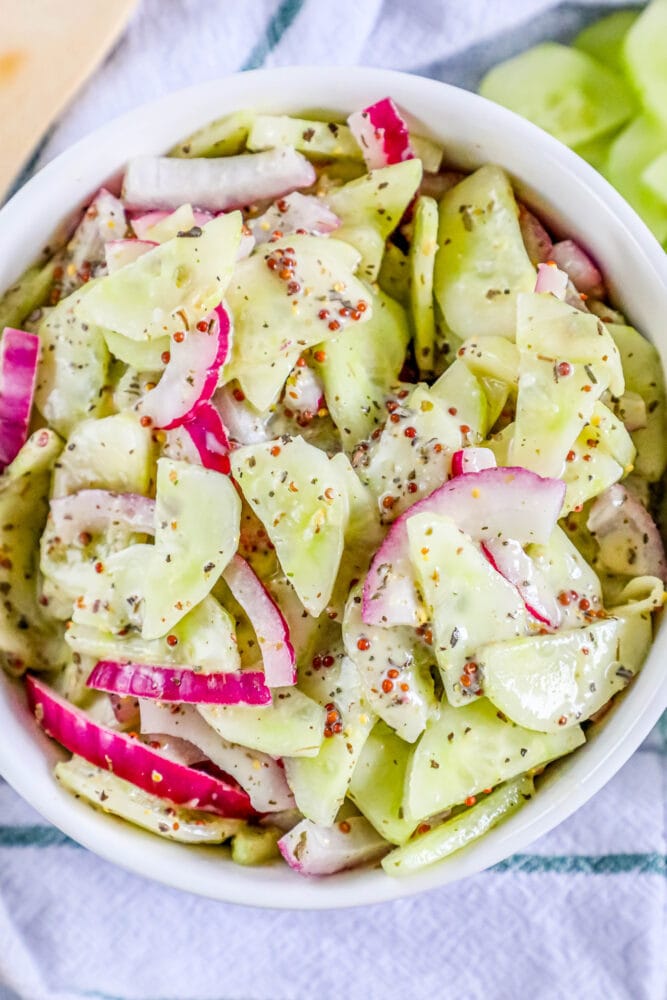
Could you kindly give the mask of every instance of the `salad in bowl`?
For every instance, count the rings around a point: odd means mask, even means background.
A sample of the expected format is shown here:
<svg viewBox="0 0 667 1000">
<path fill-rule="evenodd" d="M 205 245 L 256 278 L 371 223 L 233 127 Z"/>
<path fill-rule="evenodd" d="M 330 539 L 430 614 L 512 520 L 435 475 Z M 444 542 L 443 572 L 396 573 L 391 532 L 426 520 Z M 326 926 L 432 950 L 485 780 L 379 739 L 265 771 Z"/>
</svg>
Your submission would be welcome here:
<svg viewBox="0 0 667 1000">
<path fill-rule="evenodd" d="M 552 762 L 574 752 L 643 667 L 664 600 L 667 563 L 656 519 L 666 461 L 664 380 L 658 352 L 610 303 L 604 275 L 579 241 L 554 234 L 515 190 L 506 170 L 491 162 L 469 171 L 454 169 L 448 150 L 409 127 L 400 107 L 388 96 L 338 120 L 244 111 L 213 121 L 162 156 L 142 155 L 127 162 L 120 184 L 96 191 L 65 245 L 28 270 L 0 300 L 1 648 L 4 669 L 22 681 L 36 724 L 68 753 L 54 768 L 57 782 L 90 805 L 175 842 L 228 846 L 233 860 L 251 866 L 281 858 L 301 875 L 319 876 L 378 863 L 390 877 L 408 875 L 449 858 L 538 796 Z"/>
</svg>

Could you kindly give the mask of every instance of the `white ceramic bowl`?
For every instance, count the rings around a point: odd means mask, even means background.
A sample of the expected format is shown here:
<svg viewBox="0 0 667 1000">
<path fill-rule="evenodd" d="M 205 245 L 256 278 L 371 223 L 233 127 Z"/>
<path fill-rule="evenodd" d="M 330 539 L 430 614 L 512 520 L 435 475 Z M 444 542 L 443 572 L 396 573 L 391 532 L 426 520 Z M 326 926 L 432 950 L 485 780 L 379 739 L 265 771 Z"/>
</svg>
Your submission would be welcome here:
<svg viewBox="0 0 667 1000">
<path fill-rule="evenodd" d="M 299 68 L 250 72 L 175 93 L 140 108 L 104 126 L 62 154 L 22 188 L 0 214 L 0 289 L 7 288 L 48 242 L 57 226 L 105 181 L 118 173 L 133 155 L 162 152 L 196 128 L 221 115 L 246 107 L 276 113 L 319 108 L 341 116 L 390 94 L 419 129 L 442 143 L 454 165 L 470 169 L 492 160 L 510 171 L 523 198 L 559 232 L 583 241 L 601 265 L 615 301 L 639 329 L 657 344 L 664 362 L 667 355 L 667 257 L 634 212 L 591 167 L 543 132 L 507 111 L 472 94 L 427 79 L 381 70 Z M 95 811 L 60 789 L 51 775 L 58 749 L 39 732 L 27 710 L 21 689 L 0 674 L 0 772 L 28 802 L 66 834 L 110 861 L 169 885 L 221 900 L 267 907 L 322 908 L 369 904 L 431 889 L 480 871 L 526 846 L 564 820 L 604 785 L 639 746 L 667 705 L 667 632 L 662 628 L 640 676 L 587 745 L 552 769 L 538 795 L 510 820 L 445 863 L 406 879 L 393 879 L 380 870 L 361 870 L 323 879 L 304 879 L 281 864 L 251 869 L 235 866 L 221 850 L 174 845 Z"/>
</svg>

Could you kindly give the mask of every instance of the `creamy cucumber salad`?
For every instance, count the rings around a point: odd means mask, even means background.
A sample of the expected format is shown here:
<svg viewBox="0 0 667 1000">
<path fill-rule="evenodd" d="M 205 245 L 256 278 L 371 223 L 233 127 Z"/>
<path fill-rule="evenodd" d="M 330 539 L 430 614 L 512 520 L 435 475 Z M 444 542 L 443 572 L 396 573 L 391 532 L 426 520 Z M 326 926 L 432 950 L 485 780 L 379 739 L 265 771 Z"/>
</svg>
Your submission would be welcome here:
<svg viewBox="0 0 667 1000">
<path fill-rule="evenodd" d="M 410 130 L 395 103 L 386 98 L 338 122 L 241 112 L 210 124 L 164 155 L 131 160 L 117 194 L 103 188 L 92 197 L 67 245 L 30 269 L 0 301 L 0 536 L 0 644 L 4 669 L 22 681 L 37 724 L 66 750 L 54 773 L 62 787 L 93 806 L 176 842 L 227 846 L 236 862 L 255 865 L 280 856 L 302 875 L 323 875 L 371 863 L 398 877 L 436 863 L 482 836 L 534 795 L 547 764 L 574 751 L 642 667 L 664 597 L 667 563 L 655 517 L 666 460 L 664 379 L 657 352 L 607 301 L 603 274 L 578 242 L 555 239 L 518 196 L 503 169 L 490 163 L 467 175 L 448 167 L 446 150 Z"/>
</svg>

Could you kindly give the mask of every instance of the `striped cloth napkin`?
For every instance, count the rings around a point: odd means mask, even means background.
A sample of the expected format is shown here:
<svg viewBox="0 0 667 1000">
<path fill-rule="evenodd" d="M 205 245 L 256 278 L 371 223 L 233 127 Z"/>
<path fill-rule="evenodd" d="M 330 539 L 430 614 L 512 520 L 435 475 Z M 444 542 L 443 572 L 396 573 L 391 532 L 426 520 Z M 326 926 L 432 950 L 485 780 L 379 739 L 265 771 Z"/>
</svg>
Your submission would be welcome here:
<svg viewBox="0 0 667 1000">
<path fill-rule="evenodd" d="M 593 801 L 529 850 L 463 883 L 410 899 L 363 909 L 310 914 L 251 910 L 204 900 L 129 875 L 80 848 L 50 826 L 0 781 L 0 1000 L 335 1000 L 408 1000 L 429 996 L 470 1000 L 664 1000 L 667 996 L 667 715 L 641 749 Z M 315 0 L 251 0 L 243 4 L 221 4 L 213 0 L 144 0 L 127 34 L 33 158 L 29 173 L 100 122 L 171 89 L 241 69 L 290 64 L 365 64 L 415 71 L 473 88 L 491 63 L 545 38 L 566 39 L 612 4 L 556 3 L 551 0 L 413 0 L 338 0 L 334 5 Z"/>
</svg>

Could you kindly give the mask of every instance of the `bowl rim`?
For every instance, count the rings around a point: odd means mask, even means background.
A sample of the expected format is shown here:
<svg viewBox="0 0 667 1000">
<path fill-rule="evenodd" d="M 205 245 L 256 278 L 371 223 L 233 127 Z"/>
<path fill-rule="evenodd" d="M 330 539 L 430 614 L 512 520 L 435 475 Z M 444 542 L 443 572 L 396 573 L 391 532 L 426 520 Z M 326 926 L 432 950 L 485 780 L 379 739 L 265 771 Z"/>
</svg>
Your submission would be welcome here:
<svg viewBox="0 0 667 1000">
<path fill-rule="evenodd" d="M 302 879 L 283 865 L 244 870 L 210 848 L 191 848 L 165 841 L 128 824 L 97 812 L 59 788 L 50 773 L 57 754 L 51 741 L 36 731 L 15 685 L 0 673 L 0 773 L 26 801 L 65 834 L 108 861 L 163 884 L 221 901 L 281 909 L 321 909 L 368 905 L 428 891 L 484 870 L 522 849 L 572 814 L 613 776 L 642 742 L 667 706 L 667 673 L 656 684 L 645 669 L 667 642 L 667 632 L 662 628 L 654 640 L 647 664 L 605 726 L 605 738 L 584 746 L 585 769 L 578 754 L 562 762 L 565 776 L 553 781 L 524 809 L 446 863 L 397 880 L 376 869 L 353 871 L 322 879 Z M 586 189 L 593 202 L 616 215 L 626 242 L 667 296 L 667 255 L 642 221 L 613 188 L 576 154 L 529 122 L 475 94 L 429 78 L 383 69 L 301 66 L 240 72 L 172 92 L 124 113 L 77 141 L 40 170 L 0 210 L 0 254 L 12 248 L 13 236 L 27 216 L 44 210 L 50 220 L 47 238 L 58 226 L 53 195 L 59 180 L 80 169 L 96 176 L 98 186 L 114 172 L 97 167 L 96 145 L 135 135 L 131 145 L 144 142 L 135 136 L 145 122 L 167 118 L 173 106 L 192 105 L 193 129 L 213 118 L 208 113 L 197 122 L 198 109 L 213 104 L 216 98 L 230 109 L 248 107 L 247 93 L 280 91 L 280 81 L 306 94 L 311 91 L 331 93 L 332 104 L 340 93 L 392 94 L 397 100 L 418 107 L 425 94 L 434 101 L 463 103 L 470 114 L 505 131 L 517 141 L 533 144 L 567 183 Z M 156 139 L 144 143 L 145 151 L 155 151 Z M 234 100 L 224 100 L 227 91 L 233 91 Z M 22 755 L 11 752 L 18 744 Z M 305 103 L 291 100 L 295 107 Z"/>
</svg>

